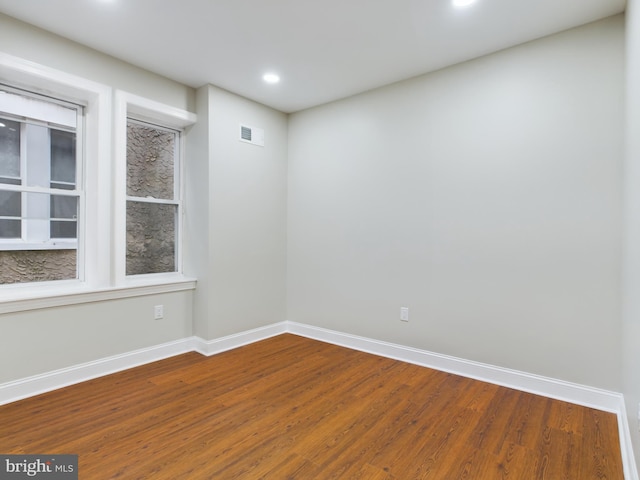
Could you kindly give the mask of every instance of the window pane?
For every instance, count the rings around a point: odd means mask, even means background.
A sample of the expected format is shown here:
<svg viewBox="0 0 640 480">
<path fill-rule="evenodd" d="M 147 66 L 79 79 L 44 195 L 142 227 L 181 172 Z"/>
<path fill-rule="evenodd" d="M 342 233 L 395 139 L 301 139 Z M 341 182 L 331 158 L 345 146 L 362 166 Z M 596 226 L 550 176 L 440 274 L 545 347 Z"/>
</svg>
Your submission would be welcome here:
<svg viewBox="0 0 640 480">
<path fill-rule="evenodd" d="M 68 239 L 73 239 L 77 238 L 77 222 L 61 221 L 51 221 L 50 228 L 50 232 L 51 238 Z"/>
<path fill-rule="evenodd" d="M 0 271 L 0 284 L 8 284 L 73 279 L 77 278 L 77 253 L 75 249 L 67 250 L 36 250 L 0 251 L 0 263 L 3 267 Z"/>
<path fill-rule="evenodd" d="M 21 215 L 21 192 L 6 191 L 0 190 L 0 217 L 7 217 L 5 216 L 18 217 L 18 219 Z"/>
<path fill-rule="evenodd" d="M 11 238 L 20 239 L 22 234 L 21 231 L 21 223 L 20 219 L 21 213 L 21 192 L 12 192 L 0 190 L 0 217 L 16 217 L 16 219 L 8 219 L 6 218 L 0 219 L 0 238 L 10 239 Z"/>
<path fill-rule="evenodd" d="M 52 219 L 77 219 L 78 201 L 77 197 L 57 195 L 51 195 L 50 202 L 50 214 Z"/>
<path fill-rule="evenodd" d="M 76 172 L 76 137 L 75 133 L 65 131 L 50 129 L 51 153 L 51 182 L 62 182 L 75 184 Z"/>
<path fill-rule="evenodd" d="M 21 221 L 19 220 L 0 219 L 0 238 L 9 239 L 21 239 Z"/>
<path fill-rule="evenodd" d="M 20 175 L 20 123 L 0 118 L 0 177 L 19 177 Z M 7 183 L 1 178 L 0 178 L 0 183 Z"/>
<path fill-rule="evenodd" d="M 139 197 L 152 197 L 160 199 L 174 199 L 174 162 L 177 133 L 164 130 L 152 126 L 129 122 L 127 126 L 127 195 Z"/>
<path fill-rule="evenodd" d="M 176 225 L 177 207 L 172 205 L 127 201 L 127 236 L 126 275 L 133 275 L 176 271 L 175 247 L 176 243 Z"/>
<path fill-rule="evenodd" d="M 52 220 L 50 223 L 50 238 L 77 238 L 78 197 L 74 197 L 57 195 L 51 195 L 50 202 L 50 215 Z"/>
<path fill-rule="evenodd" d="M 0 190 L 0 217 L 16 217 L 16 220 L 5 218 L 0 220 L 0 238 L 18 238 L 22 237 L 22 223 L 20 220 L 20 213 L 22 209 L 22 195 L 18 192 L 9 192 Z"/>
</svg>

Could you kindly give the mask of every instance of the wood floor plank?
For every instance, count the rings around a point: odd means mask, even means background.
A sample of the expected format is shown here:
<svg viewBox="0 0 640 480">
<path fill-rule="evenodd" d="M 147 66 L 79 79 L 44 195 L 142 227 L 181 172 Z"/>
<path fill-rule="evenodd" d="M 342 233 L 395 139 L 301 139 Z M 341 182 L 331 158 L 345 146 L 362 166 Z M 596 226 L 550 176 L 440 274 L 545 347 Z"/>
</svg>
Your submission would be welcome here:
<svg viewBox="0 0 640 480">
<path fill-rule="evenodd" d="M 547 425 L 552 405 L 558 403 L 537 395 L 521 392 L 510 420 L 510 424 L 506 430 L 505 442 L 509 443 L 512 442 L 518 445 L 531 449 L 535 448 L 537 444 L 541 425 Z"/>
<path fill-rule="evenodd" d="M 469 438 L 469 443 L 477 449 L 486 451 L 497 454 L 500 450 L 505 439 L 509 432 L 507 428 L 511 421 L 512 417 L 520 396 L 520 392 L 506 388 L 502 388 L 496 391 L 490 403 L 483 414 L 473 432 Z"/>
<path fill-rule="evenodd" d="M 284 479 L 288 480 L 293 479 L 310 479 L 319 478 L 321 475 L 321 468 L 297 454 L 290 454 L 283 458 L 280 463 L 268 470 L 269 471 L 260 478 L 262 479 Z"/>
<path fill-rule="evenodd" d="M 590 475 L 594 478 L 617 478 L 622 475 L 622 468 L 620 464 L 616 459 L 619 448 L 619 444 L 612 441 L 612 437 L 618 434 L 617 423 L 610 421 L 611 414 L 593 409 L 585 409 L 585 420 L 583 423 L 584 432 L 582 436 L 583 440 L 581 450 L 591 452 L 583 467 L 586 474 Z"/>
<path fill-rule="evenodd" d="M 285 334 L 210 357 L 188 353 L 0 407 L 0 453 L 77 453 L 82 480 L 123 479 L 185 480 L 202 479 L 284 479 L 317 480 L 340 479 L 386 480 L 436 479 L 541 480 L 623 479 L 622 466 L 615 415 L 304 338 Z"/>
<path fill-rule="evenodd" d="M 495 458 L 495 474 L 493 478 L 497 480 L 530 480 L 535 467 L 536 456 L 532 450 L 515 443 L 504 443 L 501 451 Z M 575 479 L 582 478 L 574 471 Z"/>
<path fill-rule="evenodd" d="M 472 432 L 480 417 L 479 413 L 473 410 L 465 408 L 446 415 L 440 415 L 436 422 L 421 425 L 412 441 L 406 448 L 407 461 L 393 467 L 392 471 L 400 478 L 414 478 L 433 479 L 444 478 L 446 460 L 467 446 L 466 440 Z"/>
<path fill-rule="evenodd" d="M 446 435 L 450 428 L 440 428 L 443 422 L 456 421 L 458 412 L 451 406 L 455 405 L 455 394 L 460 385 L 459 381 L 464 379 L 451 375 L 436 375 L 441 382 L 433 385 L 432 395 L 411 395 L 409 404 L 405 410 L 401 412 L 399 418 L 394 418 L 385 434 L 381 439 L 382 445 L 371 463 L 381 468 L 390 469 L 397 461 L 398 452 L 403 452 L 403 458 L 410 458 L 404 455 L 405 451 L 414 447 L 416 443 L 420 445 L 431 442 L 439 442 L 439 438 Z M 442 415 L 442 411 L 448 411 L 447 417 Z"/>
</svg>

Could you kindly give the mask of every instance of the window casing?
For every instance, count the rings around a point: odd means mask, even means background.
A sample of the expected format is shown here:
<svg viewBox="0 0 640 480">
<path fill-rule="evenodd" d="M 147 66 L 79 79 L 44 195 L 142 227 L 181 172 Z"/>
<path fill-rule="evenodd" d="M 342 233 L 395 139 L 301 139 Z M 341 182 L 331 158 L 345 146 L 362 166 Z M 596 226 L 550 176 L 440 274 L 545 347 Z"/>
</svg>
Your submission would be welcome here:
<svg viewBox="0 0 640 480">
<path fill-rule="evenodd" d="M 115 97 L 115 112 L 117 118 L 115 136 L 116 177 L 114 207 L 116 211 L 123 214 L 116 217 L 114 250 L 115 264 L 115 276 L 117 284 L 130 287 L 159 282 L 185 281 L 182 270 L 183 244 L 182 240 L 184 144 L 188 129 L 197 120 L 194 114 L 122 91 L 117 91 Z M 151 225 L 139 220 L 146 217 L 160 219 Z M 150 168 L 137 168 L 142 162 Z"/>
<path fill-rule="evenodd" d="M 4 267 L 0 273 L 0 284 L 8 284 L 55 280 L 77 279 L 82 271 L 78 247 L 84 209 L 83 166 L 83 106 L 44 97 L 34 93 L 0 86 L 0 258 Z"/>
<path fill-rule="evenodd" d="M 132 117 L 156 125 L 162 125 L 181 132 L 181 146 L 187 128 L 198 120 L 194 113 L 118 90 L 97 82 L 0 52 L 0 84 L 41 95 L 46 101 L 59 102 L 83 107 L 75 132 L 80 141 L 76 146 L 76 154 L 79 159 L 76 167 L 75 190 L 71 190 L 73 184 L 55 165 L 54 175 L 45 186 L 24 188 L 34 194 L 77 198 L 77 218 L 70 218 L 68 205 L 54 204 L 52 215 L 50 198 L 42 218 L 47 217 L 49 237 L 48 245 L 42 244 L 44 254 L 53 249 L 69 252 L 79 261 L 70 280 L 36 281 L 0 285 L 0 314 L 28 310 L 195 289 L 196 279 L 184 277 L 181 272 L 181 248 L 178 241 L 175 271 L 145 275 L 126 275 L 126 140 L 127 118 Z M 62 224 L 77 222 L 77 239 L 67 238 Z M 10 177 L 0 184 L 0 190 L 14 192 L 18 176 L 13 173 L 13 186 Z M 3 250 L 13 255 L 24 254 L 33 258 L 38 250 L 16 250 Z M 4 207 L 10 211 L 5 220 L 18 220 L 15 203 Z M 0 243 L 26 246 L 25 240 L 10 238 L 0 239 Z M 54 149 L 64 148 L 64 139 L 54 138 Z M 0 271 L 6 266 L 0 257 Z M 65 243 L 75 245 L 66 250 Z M 184 153 L 180 148 L 179 155 L 181 161 Z"/>
</svg>

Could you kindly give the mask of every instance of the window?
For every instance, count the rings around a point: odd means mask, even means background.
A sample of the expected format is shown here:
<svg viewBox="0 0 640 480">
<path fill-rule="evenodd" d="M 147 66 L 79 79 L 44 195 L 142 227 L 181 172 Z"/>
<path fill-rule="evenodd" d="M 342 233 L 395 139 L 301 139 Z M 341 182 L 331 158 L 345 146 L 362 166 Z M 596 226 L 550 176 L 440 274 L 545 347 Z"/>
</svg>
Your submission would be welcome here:
<svg viewBox="0 0 640 480">
<path fill-rule="evenodd" d="M 127 152 L 126 253 L 126 275 L 133 275 L 174 272 L 178 271 L 178 255 L 181 209 L 180 194 L 179 155 L 181 132 L 128 118 L 127 125 Z"/>
<path fill-rule="evenodd" d="M 83 197 L 81 167 L 82 107 L 31 93 L 0 86 L 0 265 L 0 284 L 19 283 L 38 281 L 73 279 L 78 278 L 78 238 L 80 213 Z"/>
<path fill-rule="evenodd" d="M 183 277 L 181 266 L 181 169 L 185 133 L 198 120 L 194 113 L 112 88 L 103 84 L 15 57 L 0 52 L 0 206 L 0 314 L 41 308 L 195 289 L 195 280 Z M 136 164 L 136 155 L 144 162 Z M 128 142 L 129 133 L 135 141 Z M 152 162 L 157 154 L 161 160 Z"/>
</svg>

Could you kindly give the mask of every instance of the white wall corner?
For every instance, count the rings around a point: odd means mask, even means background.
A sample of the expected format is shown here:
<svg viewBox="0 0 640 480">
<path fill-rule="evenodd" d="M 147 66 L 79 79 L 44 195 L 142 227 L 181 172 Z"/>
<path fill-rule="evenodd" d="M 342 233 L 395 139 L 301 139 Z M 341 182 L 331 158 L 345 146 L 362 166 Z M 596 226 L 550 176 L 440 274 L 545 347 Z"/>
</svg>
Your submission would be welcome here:
<svg viewBox="0 0 640 480">
<path fill-rule="evenodd" d="M 287 332 L 287 322 L 282 322 L 273 324 L 243 332 L 210 340 L 205 340 L 195 336 L 194 350 L 204 355 L 209 356 L 246 345 L 275 336 L 282 334 Z"/>
</svg>

